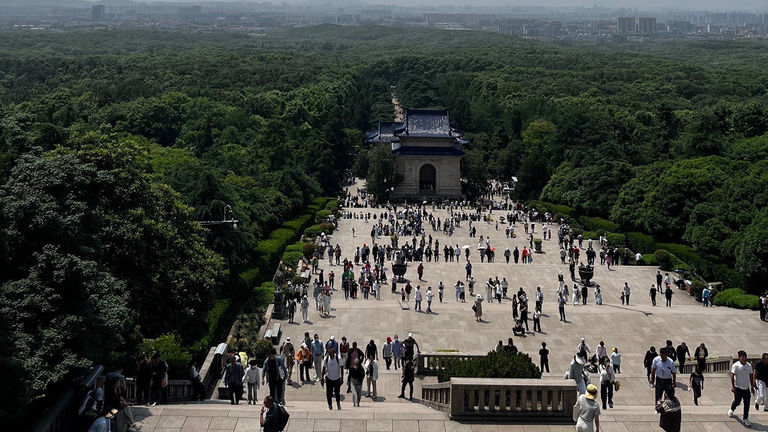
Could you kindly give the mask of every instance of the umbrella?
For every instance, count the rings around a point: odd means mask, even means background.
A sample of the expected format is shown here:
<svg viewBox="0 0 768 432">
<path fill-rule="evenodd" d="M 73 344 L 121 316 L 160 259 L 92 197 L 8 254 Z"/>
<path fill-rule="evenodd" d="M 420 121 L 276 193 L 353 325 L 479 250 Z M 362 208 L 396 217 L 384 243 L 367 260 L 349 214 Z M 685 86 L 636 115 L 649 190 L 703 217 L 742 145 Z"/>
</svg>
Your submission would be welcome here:
<svg viewBox="0 0 768 432">
<path fill-rule="evenodd" d="M 495 252 L 495 247 L 492 247 L 491 250 L 493 252 Z"/>
<path fill-rule="evenodd" d="M 472 247 L 469 245 L 464 245 L 463 244 L 462 249 L 468 249 Z"/>
</svg>

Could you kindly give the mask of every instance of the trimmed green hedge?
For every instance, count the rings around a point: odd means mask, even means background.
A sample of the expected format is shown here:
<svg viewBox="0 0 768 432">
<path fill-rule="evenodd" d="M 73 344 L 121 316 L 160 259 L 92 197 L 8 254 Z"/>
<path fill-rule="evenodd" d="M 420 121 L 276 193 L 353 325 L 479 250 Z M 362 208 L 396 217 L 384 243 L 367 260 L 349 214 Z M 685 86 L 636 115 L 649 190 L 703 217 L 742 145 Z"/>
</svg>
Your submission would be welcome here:
<svg viewBox="0 0 768 432">
<path fill-rule="evenodd" d="M 318 222 L 322 222 L 328 220 L 332 213 L 330 210 L 321 210 L 316 213 L 315 217 L 315 221 Z"/>
<path fill-rule="evenodd" d="M 583 227 L 588 230 L 592 231 L 603 230 L 607 232 L 615 232 L 619 230 L 619 226 L 611 221 L 598 217 L 583 216 L 579 216 L 578 220 Z"/>
<path fill-rule="evenodd" d="M 300 232 L 307 226 L 311 223 L 313 217 L 312 213 L 305 213 L 291 220 L 284 222 L 280 227 L 292 229 L 296 233 Z"/>
<path fill-rule="evenodd" d="M 613 247 L 622 247 L 626 246 L 626 243 L 624 234 L 608 232 L 606 232 L 606 237 L 609 243 Z"/>
<path fill-rule="evenodd" d="M 541 372 L 528 355 L 522 353 L 514 354 L 504 351 L 500 352 L 490 351 L 486 357 L 473 357 L 467 360 L 455 360 L 449 361 L 438 377 L 438 382 L 444 382 L 449 380 L 453 377 L 486 378 L 541 378 Z"/>
<path fill-rule="evenodd" d="M 322 227 L 321 224 L 317 224 L 307 227 L 304 231 L 304 236 L 306 237 L 313 238 L 318 236 L 322 232 L 324 232 Z"/>
<path fill-rule="evenodd" d="M 261 273 L 259 268 L 253 268 L 243 272 L 239 274 L 240 279 L 244 282 L 249 289 L 253 288 L 257 284 L 259 280 L 260 274 Z"/>
<path fill-rule="evenodd" d="M 720 306 L 725 306 L 743 309 L 750 309 L 755 310 L 759 309 L 759 298 L 757 295 L 747 294 L 744 290 L 734 288 L 732 289 L 727 289 L 717 294 L 713 300 L 713 304 Z"/>
<path fill-rule="evenodd" d="M 625 234 L 625 238 L 627 246 L 631 248 L 633 251 L 638 252 L 645 254 L 654 252 L 657 248 L 654 240 L 652 236 L 650 235 L 637 232 L 630 232 Z"/>
<path fill-rule="evenodd" d="M 282 261 L 289 266 L 294 267 L 303 256 L 302 252 L 291 251 L 291 252 L 286 251 L 282 257 Z"/>
<path fill-rule="evenodd" d="M 253 300 L 255 304 L 259 307 L 268 305 L 274 301 L 274 297 L 275 285 L 273 282 L 265 282 L 258 287 L 254 289 L 253 296 Z"/>
</svg>

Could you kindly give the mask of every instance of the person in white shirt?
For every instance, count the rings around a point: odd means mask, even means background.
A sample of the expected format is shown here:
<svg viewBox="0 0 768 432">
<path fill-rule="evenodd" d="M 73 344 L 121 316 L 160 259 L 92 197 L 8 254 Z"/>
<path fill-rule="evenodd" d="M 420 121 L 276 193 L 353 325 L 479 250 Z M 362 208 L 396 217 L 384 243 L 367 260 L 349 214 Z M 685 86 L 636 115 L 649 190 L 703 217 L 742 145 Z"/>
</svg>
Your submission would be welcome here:
<svg viewBox="0 0 768 432">
<path fill-rule="evenodd" d="M 607 410 L 607 406 L 613 409 L 612 395 L 613 397 L 613 388 L 615 380 L 615 374 L 610 359 L 604 356 L 599 368 L 600 374 L 601 390 L 602 408 Z"/>
<path fill-rule="evenodd" d="M 259 369 L 257 365 L 257 361 L 254 359 L 249 362 L 250 367 L 246 371 L 243 377 L 243 382 L 247 383 L 247 400 L 249 405 L 251 404 L 256 405 L 258 402 L 257 391 L 260 387 L 259 378 L 261 374 Z"/>
<path fill-rule="evenodd" d="M 415 298 L 414 311 L 421 311 L 422 294 L 420 286 L 416 286 Z"/>
<path fill-rule="evenodd" d="M 665 390 L 669 390 L 668 394 L 672 394 L 676 383 L 677 370 L 674 361 L 668 357 L 667 347 L 663 347 L 659 352 L 660 355 L 654 358 L 652 362 L 649 383 L 653 385 L 655 376 L 655 394 L 654 401 L 659 401 Z"/>
<path fill-rule="evenodd" d="M 738 352 L 738 361 L 733 364 L 730 373 L 731 390 L 734 394 L 734 399 L 728 412 L 729 417 L 733 417 L 735 408 L 743 401 L 744 405 L 743 412 L 743 424 L 749 428 L 751 424 L 749 420 L 750 396 L 755 393 L 755 378 L 753 369 L 750 363 L 747 362 L 747 353 L 743 350 Z"/>
<path fill-rule="evenodd" d="M 427 308 L 426 313 L 428 314 L 432 313 L 431 306 L 432 301 L 434 296 L 432 291 L 431 286 L 427 288 L 426 294 Z"/>
<path fill-rule="evenodd" d="M 621 363 L 621 355 L 619 352 L 617 347 L 612 348 L 611 361 L 615 373 L 620 373 Z"/>
<path fill-rule="evenodd" d="M 340 388 L 343 383 L 343 365 L 340 359 L 336 354 L 334 348 L 329 348 L 325 357 L 322 363 L 322 373 L 321 386 L 326 386 L 326 397 L 328 405 L 328 410 L 332 410 L 332 399 L 334 395 L 337 403 L 337 409 L 341 411 L 340 398 Z"/>
</svg>

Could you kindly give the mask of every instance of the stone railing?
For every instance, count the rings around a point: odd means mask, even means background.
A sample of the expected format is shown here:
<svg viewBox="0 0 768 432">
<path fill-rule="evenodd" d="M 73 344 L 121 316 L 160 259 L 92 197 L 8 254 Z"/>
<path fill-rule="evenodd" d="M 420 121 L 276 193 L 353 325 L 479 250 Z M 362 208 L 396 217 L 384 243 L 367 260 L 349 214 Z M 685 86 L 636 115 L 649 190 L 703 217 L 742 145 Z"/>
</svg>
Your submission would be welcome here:
<svg viewBox="0 0 768 432">
<path fill-rule="evenodd" d="M 190 401 L 192 397 L 193 389 L 190 380 L 169 380 L 166 389 L 168 402 Z M 129 401 L 136 401 L 137 391 L 135 380 L 134 378 L 126 378 L 127 391 L 127 395 L 126 399 Z"/>
<path fill-rule="evenodd" d="M 93 387 L 104 368 L 100 365 L 96 365 L 78 381 L 69 385 L 61 396 L 54 401 L 53 405 L 39 416 L 39 420 L 30 427 L 31 432 L 62 432 L 81 429 L 78 426 L 78 416 L 77 412 L 85 395 Z M 91 424 L 82 424 L 82 429 L 88 428 Z"/>
<path fill-rule="evenodd" d="M 468 360 L 475 357 L 484 357 L 488 354 L 453 353 L 419 353 L 416 359 L 416 373 L 420 375 L 431 376 L 436 376 L 446 367 L 447 363 L 456 360 Z"/>
<path fill-rule="evenodd" d="M 737 359 L 729 357 L 717 357 L 715 358 L 708 358 L 706 361 L 706 369 L 701 372 L 705 373 L 729 373 L 732 365 Z M 678 369 L 679 374 L 688 375 L 693 372 L 698 364 L 695 359 L 688 358 L 683 367 L 679 367 Z M 747 361 L 753 365 L 753 366 L 762 359 L 759 357 L 748 357 Z"/>
<path fill-rule="evenodd" d="M 577 397 L 577 389 L 575 383 L 570 380 L 514 379 L 476 378 L 452 378 L 449 382 L 434 384 L 426 384 L 422 386 L 422 403 L 433 408 L 449 413 L 451 419 L 463 419 L 477 421 L 493 421 L 497 420 L 535 422 L 572 422 L 573 407 Z"/>
</svg>

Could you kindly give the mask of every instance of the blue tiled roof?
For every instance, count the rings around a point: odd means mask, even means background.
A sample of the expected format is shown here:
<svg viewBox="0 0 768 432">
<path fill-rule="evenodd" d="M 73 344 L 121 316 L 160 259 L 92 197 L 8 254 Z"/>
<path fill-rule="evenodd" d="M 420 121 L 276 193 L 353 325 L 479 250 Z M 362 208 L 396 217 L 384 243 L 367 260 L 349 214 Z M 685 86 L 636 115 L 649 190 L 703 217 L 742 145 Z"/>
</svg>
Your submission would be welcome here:
<svg viewBox="0 0 768 432">
<path fill-rule="evenodd" d="M 396 131 L 397 134 L 405 133 L 410 136 L 423 136 L 427 137 L 440 136 L 451 136 L 451 130 L 448 109 L 406 109 L 404 113 L 404 126 Z"/>
</svg>

